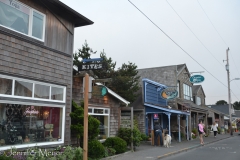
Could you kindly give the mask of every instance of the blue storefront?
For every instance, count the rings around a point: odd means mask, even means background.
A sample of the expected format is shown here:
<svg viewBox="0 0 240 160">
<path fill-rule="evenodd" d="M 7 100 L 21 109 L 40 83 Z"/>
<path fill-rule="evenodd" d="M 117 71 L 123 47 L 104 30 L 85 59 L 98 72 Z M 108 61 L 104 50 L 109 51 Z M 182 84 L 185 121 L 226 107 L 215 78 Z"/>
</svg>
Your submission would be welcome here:
<svg viewBox="0 0 240 160">
<path fill-rule="evenodd" d="M 143 79 L 143 102 L 145 110 L 145 131 L 147 135 L 152 134 L 153 129 L 155 123 L 160 123 L 164 130 L 165 131 L 179 140 L 177 141 L 181 141 L 181 128 L 180 121 L 183 120 L 187 120 L 184 122 L 186 122 L 184 127 L 185 129 L 185 126 L 188 133 L 188 117 L 190 114 L 189 112 L 181 111 L 170 106 L 168 104 L 167 100 L 165 99 L 161 96 L 164 89 L 168 88 L 168 86 L 158 83 L 148 79 Z M 189 134 L 187 133 L 186 133 L 187 137 L 187 140 Z"/>
</svg>

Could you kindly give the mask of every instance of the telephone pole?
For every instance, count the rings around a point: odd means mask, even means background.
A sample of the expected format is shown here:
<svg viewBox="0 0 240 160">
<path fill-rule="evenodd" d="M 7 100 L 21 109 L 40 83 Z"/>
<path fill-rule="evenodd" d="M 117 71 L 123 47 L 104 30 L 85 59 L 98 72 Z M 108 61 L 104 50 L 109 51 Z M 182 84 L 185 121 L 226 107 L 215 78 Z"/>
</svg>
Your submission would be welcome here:
<svg viewBox="0 0 240 160">
<path fill-rule="evenodd" d="M 228 55 L 229 47 L 226 51 L 226 56 L 227 60 L 225 61 L 227 61 L 226 68 L 227 73 L 228 87 L 228 97 L 229 111 L 229 119 L 230 127 L 229 125 L 230 129 L 230 133 L 231 137 L 233 135 L 232 128 L 232 111 L 231 100 L 231 96 L 230 83 L 229 68 L 229 62 Z"/>
</svg>

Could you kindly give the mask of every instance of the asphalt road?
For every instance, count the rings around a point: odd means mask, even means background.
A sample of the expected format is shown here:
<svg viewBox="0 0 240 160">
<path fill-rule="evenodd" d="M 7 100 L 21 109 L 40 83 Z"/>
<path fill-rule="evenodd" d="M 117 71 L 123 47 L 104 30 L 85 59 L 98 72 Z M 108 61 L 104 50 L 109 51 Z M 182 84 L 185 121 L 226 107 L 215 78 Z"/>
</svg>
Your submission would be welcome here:
<svg viewBox="0 0 240 160">
<path fill-rule="evenodd" d="M 185 152 L 174 155 L 164 158 L 162 159 L 165 160 L 240 160 L 240 136 L 236 136 L 231 138 L 230 138 L 214 143 L 210 144 Z"/>
</svg>

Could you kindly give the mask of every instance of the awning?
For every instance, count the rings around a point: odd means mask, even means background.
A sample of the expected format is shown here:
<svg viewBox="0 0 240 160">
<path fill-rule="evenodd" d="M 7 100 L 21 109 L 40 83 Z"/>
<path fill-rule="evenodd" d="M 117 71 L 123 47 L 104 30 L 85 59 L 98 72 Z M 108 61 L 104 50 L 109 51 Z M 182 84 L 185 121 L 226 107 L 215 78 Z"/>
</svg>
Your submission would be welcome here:
<svg viewBox="0 0 240 160">
<path fill-rule="evenodd" d="M 109 94 L 110 94 L 121 101 L 126 104 L 127 107 L 130 103 L 130 102 L 126 100 L 116 93 L 107 87 L 100 83 L 94 83 L 100 86 L 102 86 L 106 87 Z"/>
<path fill-rule="evenodd" d="M 190 115 L 190 113 L 188 112 L 184 112 L 179 110 L 173 109 L 164 108 L 153 104 L 144 103 L 145 106 L 151 107 L 155 109 L 159 110 L 159 112 L 166 112 L 178 114 L 185 115 Z"/>
</svg>

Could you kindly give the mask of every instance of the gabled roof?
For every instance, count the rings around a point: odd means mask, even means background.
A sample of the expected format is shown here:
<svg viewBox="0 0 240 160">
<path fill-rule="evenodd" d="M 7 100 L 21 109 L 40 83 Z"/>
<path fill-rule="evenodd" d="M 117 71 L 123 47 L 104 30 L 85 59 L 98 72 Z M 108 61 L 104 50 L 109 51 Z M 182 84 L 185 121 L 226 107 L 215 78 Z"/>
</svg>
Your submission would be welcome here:
<svg viewBox="0 0 240 160">
<path fill-rule="evenodd" d="M 229 105 L 227 104 L 225 105 L 206 105 L 209 107 L 219 111 L 227 115 L 229 115 Z"/>
<path fill-rule="evenodd" d="M 201 87 L 201 85 L 193 85 L 192 92 L 193 90 L 193 95 L 197 95 L 197 94 Z"/>
<path fill-rule="evenodd" d="M 130 103 L 130 102 L 126 100 L 116 93 L 107 87 L 100 83 L 94 83 L 100 86 L 102 86 L 106 87 L 109 94 L 110 94 L 121 101 L 122 102 L 126 104 L 127 107 Z"/>
<path fill-rule="evenodd" d="M 202 88 L 202 91 L 205 97 L 206 97 L 203 89 L 202 85 L 193 85 L 192 91 L 193 89 L 193 95 L 197 95 L 197 94 Z"/>
<path fill-rule="evenodd" d="M 34 2 L 44 6 L 45 7 L 51 12 L 52 12 L 57 15 L 65 18 L 73 22 L 74 26 L 77 27 L 93 24 L 95 22 L 93 22 L 79 13 L 63 3 L 61 1 L 57 0 L 33 0 Z"/>
</svg>

